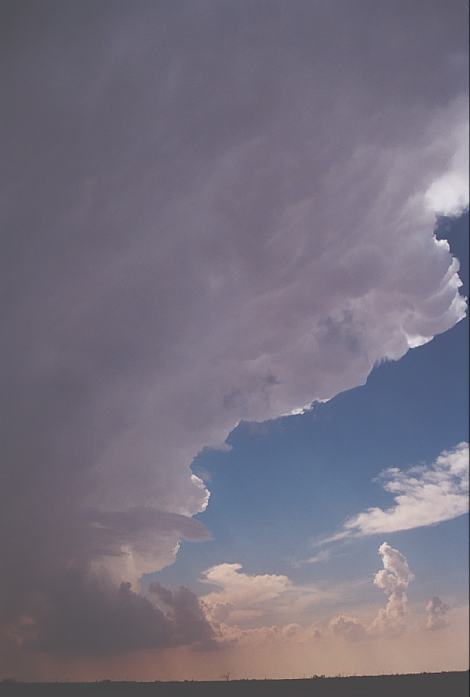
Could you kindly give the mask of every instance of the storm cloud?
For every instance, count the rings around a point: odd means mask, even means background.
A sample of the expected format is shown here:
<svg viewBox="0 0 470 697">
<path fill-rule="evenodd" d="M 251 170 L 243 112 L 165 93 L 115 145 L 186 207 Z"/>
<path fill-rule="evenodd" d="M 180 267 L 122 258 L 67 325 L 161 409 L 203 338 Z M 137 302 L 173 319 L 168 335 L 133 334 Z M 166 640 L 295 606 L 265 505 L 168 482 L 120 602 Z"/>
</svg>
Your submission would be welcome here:
<svg viewBox="0 0 470 697">
<path fill-rule="evenodd" d="M 139 594 L 138 577 L 173 563 L 180 539 L 203 540 L 210 534 L 194 516 L 206 508 L 209 494 L 203 482 L 191 474 L 190 463 L 203 447 L 220 447 L 239 420 L 261 421 L 290 413 L 364 383 L 376 363 L 395 359 L 450 328 L 465 315 L 465 301 L 459 294 L 458 262 L 434 235 L 437 214 L 459 214 L 468 203 L 465 4 L 455 1 L 264 2 L 146 2 L 2 2 L 2 146 L 4 167 L 1 180 L 2 278 L 0 543 L 2 547 L 0 621 L 8 650 L 60 650 L 66 627 L 74 627 L 70 650 L 95 642 L 111 651 L 122 647 L 111 629 L 123 612 L 137 647 L 192 642 L 195 634 L 182 632 L 183 614 L 194 627 L 194 607 L 188 600 L 176 616 L 173 595 L 165 612 Z M 95 630 L 99 614 L 109 631 Z"/>
</svg>

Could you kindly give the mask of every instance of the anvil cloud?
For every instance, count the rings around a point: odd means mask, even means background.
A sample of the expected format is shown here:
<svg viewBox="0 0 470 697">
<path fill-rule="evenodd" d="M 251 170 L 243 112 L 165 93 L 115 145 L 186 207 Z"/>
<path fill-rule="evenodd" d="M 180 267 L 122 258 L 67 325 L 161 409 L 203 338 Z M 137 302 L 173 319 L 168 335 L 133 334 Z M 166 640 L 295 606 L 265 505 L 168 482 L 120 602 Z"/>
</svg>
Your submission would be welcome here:
<svg viewBox="0 0 470 697">
<path fill-rule="evenodd" d="M 70 632 L 74 617 L 98 604 L 133 616 L 133 647 L 170 645 L 211 638 L 201 619 L 189 638 L 181 630 L 182 615 L 155 609 L 155 632 L 137 591 L 140 574 L 172 564 L 180 538 L 205 540 L 210 533 L 193 517 L 207 506 L 208 492 L 189 466 L 202 447 L 219 447 L 241 419 L 260 421 L 283 415 L 364 383 L 376 363 L 395 359 L 455 325 L 466 313 L 459 291 L 458 265 L 445 242 L 434 239 L 435 214 L 458 214 L 468 202 L 465 8 L 455 1 L 303 3 L 231 2 L 26 2 L 2 4 L 2 220 L 1 501 L 0 649 L 9 661 L 35 647 L 54 650 Z M 110 650 L 124 648 L 110 628 Z"/>
</svg>

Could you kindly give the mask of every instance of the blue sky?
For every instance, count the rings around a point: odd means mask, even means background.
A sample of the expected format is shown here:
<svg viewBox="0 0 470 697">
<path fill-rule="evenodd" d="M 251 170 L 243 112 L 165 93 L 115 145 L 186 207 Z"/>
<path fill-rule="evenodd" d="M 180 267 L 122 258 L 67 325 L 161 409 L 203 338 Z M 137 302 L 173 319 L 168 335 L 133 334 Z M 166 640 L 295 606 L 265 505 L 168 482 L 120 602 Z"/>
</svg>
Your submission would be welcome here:
<svg viewBox="0 0 470 697">
<path fill-rule="evenodd" d="M 281 573 L 300 583 L 371 577 L 377 566 L 377 546 L 385 539 L 405 554 L 417 578 L 409 594 L 418 601 L 436 592 L 456 602 L 466 600 L 468 557 L 468 517 L 464 516 L 432 526 L 357 540 L 335 546 L 332 557 L 324 562 L 298 567 L 293 562 L 313 556 L 312 541 L 337 530 L 345 519 L 370 506 L 389 506 L 392 498 L 374 479 L 382 469 L 395 466 L 405 468 L 420 463 L 431 463 L 442 451 L 468 439 L 468 320 L 463 320 L 451 330 L 436 337 L 428 344 L 408 352 L 400 361 L 381 364 L 370 374 L 366 385 L 346 392 L 302 415 L 287 417 L 261 424 L 243 423 L 229 435 L 230 452 L 204 451 L 193 463 L 193 471 L 207 480 L 211 493 L 210 505 L 199 517 L 211 531 L 213 540 L 196 544 L 184 542 L 174 564 L 157 574 L 161 582 L 170 586 L 184 584 L 200 592 L 207 592 L 207 585 L 199 582 L 200 573 L 208 567 L 224 562 L 240 562 L 247 573 Z M 461 261 L 462 293 L 468 295 L 468 218 L 467 214 L 458 219 L 442 219 L 437 236 L 448 238 L 452 253 Z"/>
</svg>

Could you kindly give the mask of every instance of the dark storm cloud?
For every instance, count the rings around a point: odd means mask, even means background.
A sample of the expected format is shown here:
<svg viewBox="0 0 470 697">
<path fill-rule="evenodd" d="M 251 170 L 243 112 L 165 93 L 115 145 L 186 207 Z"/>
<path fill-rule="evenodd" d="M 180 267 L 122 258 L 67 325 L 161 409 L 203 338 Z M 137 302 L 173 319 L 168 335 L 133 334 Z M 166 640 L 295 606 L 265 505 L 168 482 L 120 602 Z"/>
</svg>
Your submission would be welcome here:
<svg viewBox="0 0 470 697">
<path fill-rule="evenodd" d="M 377 361 L 400 358 L 408 349 L 453 326 L 466 311 L 458 293 L 457 263 L 433 235 L 435 212 L 457 213 L 466 203 L 466 7 L 458 1 L 368 2 L 107 2 L 4 2 L 0 70 L 2 87 L 1 274 L 2 281 L 1 412 L 2 433 L 0 618 L 9 647 L 60 646 L 65 628 L 75 627 L 71 645 L 105 645 L 108 635 L 95 632 L 93 607 L 125 620 L 143 647 L 174 642 L 167 620 L 121 581 L 137 584 L 140 574 L 171 564 L 180 538 L 207 539 L 207 531 L 191 517 L 205 508 L 209 493 L 188 466 L 201 448 L 221 445 L 237 421 L 270 419 L 363 383 Z M 73 610 L 67 592 L 78 586 Z M 25 638 L 25 625 L 37 641 Z"/>
<path fill-rule="evenodd" d="M 171 591 L 156 583 L 150 583 L 149 592 L 155 595 L 158 600 L 167 610 L 168 616 L 172 622 L 176 645 L 187 643 L 196 643 L 202 646 L 215 645 L 213 629 L 208 622 L 197 597 L 187 588 L 181 587 L 176 591 Z"/>
<path fill-rule="evenodd" d="M 187 589 L 181 588 L 178 592 L 164 591 L 171 596 L 172 602 L 165 613 L 146 598 L 132 591 L 129 582 L 117 586 L 101 577 L 90 577 L 71 569 L 61 577 L 54 577 L 33 609 L 35 620 L 34 625 L 24 621 L 19 630 L 19 636 L 25 649 L 60 652 L 64 654 L 93 655 L 186 645 L 211 646 L 213 639 L 212 629 L 202 612 L 197 597 Z"/>
</svg>

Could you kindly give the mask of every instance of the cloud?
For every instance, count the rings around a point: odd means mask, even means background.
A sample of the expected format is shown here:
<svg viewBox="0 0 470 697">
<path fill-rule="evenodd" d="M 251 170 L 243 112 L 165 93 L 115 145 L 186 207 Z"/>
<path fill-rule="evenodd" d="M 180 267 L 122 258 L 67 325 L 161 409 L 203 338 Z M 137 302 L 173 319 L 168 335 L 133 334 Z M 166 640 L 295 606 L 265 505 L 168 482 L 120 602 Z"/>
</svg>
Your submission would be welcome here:
<svg viewBox="0 0 470 697">
<path fill-rule="evenodd" d="M 133 592 L 129 583 L 123 583 L 118 587 L 104 576 L 92 577 L 72 568 L 62 578 L 55 577 L 50 585 L 38 593 L 32 606 L 24 609 L 26 613 L 15 633 L 16 642 L 23 648 L 67 654 L 87 656 L 107 655 L 145 649 L 162 649 L 170 646 L 195 645 L 210 646 L 213 638 L 213 630 L 203 614 L 196 596 L 184 587 L 174 593 L 161 587 L 151 589 L 163 602 L 165 612 L 138 593 Z"/>
<path fill-rule="evenodd" d="M 458 517 L 468 512 L 468 493 L 469 483 L 468 466 L 469 456 L 468 443 L 462 442 L 451 450 L 442 452 L 431 466 L 417 465 L 405 471 L 398 468 L 391 468 L 384 471 L 379 478 L 385 490 L 393 495 L 395 504 L 387 509 L 372 507 L 352 517 L 345 522 L 341 531 L 321 542 L 326 543 L 348 538 L 395 532 L 431 525 Z"/>
<path fill-rule="evenodd" d="M 391 547 L 388 543 L 384 542 L 379 546 L 378 552 L 382 559 L 383 568 L 374 575 L 374 585 L 384 591 L 387 597 L 387 604 L 379 610 L 373 621 L 368 624 L 353 616 L 339 615 L 331 619 L 328 626 L 331 633 L 344 639 L 354 641 L 369 639 L 379 636 L 398 636 L 408 628 L 408 600 L 406 592 L 407 587 L 415 578 L 409 567 L 407 560 L 397 549 Z"/>
<path fill-rule="evenodd" d="M 299 624 L 295 623 L 280 625 L 265 625 L 249 627 L 233 624 L 220 623 L 217 627 L 217 633 L 220 648 L 229 645 L 257 647 L 268 644 L 283 644 L 284 646 L 289 643 L 305 643 L 311 637 L 304 627 Z"/>
<path fill-rule="evenodd" d="M 437 211 L 457 215 L 464 207 L 468 112 L 466 63 L 467 40 L 459 4 L 362 2 L 342 7 L 300 1 L 287 13 L 273 4 L 205 3 L 59 3 L 29 4 L 27 14 L 9 2 L 1 7 L 7 39 L 0 72 L 3 86 L 2 140 L 7 168 L 2 177 L 2 224 L 6 237 L 0 270 L 3 282 L 1 373 L 2 446 L 0 624 L 10 632 L 19 632 L 25 612 L 55 647 L 53 624 L 72 612 L 51 590 L 75 568 L 78 620 L 100 604 L 109 575 L 115 584 L 105 607 L 136 614 L 136 625 L 151 611 L 136 598 L 139 575 L 173 563 L 180 538 L 207 539 L 207 532 L 191 519 L 207 507 L 208 490 L 189 468 L 202 447 L 221 447 L 239 421 L 261 421 L 285 415 L 364 383 L 377 362 L 400 359 L 408 350 L 455 326 L 467 309 L 459 291 L 458 262 L 434 233 Z"/>
<path fill-rule="evenodd" d="M 146 559 L 156 557 L 152 547 L 156 545 L 164 548 L 171 539 L 174 546 L 179 544 L 180 538 L 195 542 L 211 539 L 210 531 L 198 520 L 181 514 L 158 510 L 148 507 L 129 508 L 122 511 L 102 511 L 90 510 L 87 514 L 92 558 L 101 560 L 93 563 L 94 569 L 104 565 L 107 570 L 114 572 L 115 578 L 125 573 L 128 579 L 137 583 L 140 576 L 145 570 L 154 571 L 153 565 L 146 566 Z"/>
<path fill-rule="evenodd" d="M 165 588 L 158 583 L 150 583 L 149 592 L 155 595 L 160 602 L 167 610 L 167 616 L 173 624 L 173 631 L 176 643 L 182 645 L 196 643 L 200 646 L 211 647 L 215 646 L 213 629 L 207 620 L 200 602 L 196 595 L 185 587 L 181 587 L 176 591 L 172 591 Z"/>
<path fill-rule="evenodd" d="M 327 604 L 341 599 L 344 604 L 345 588 L 331 588 L 329 593 L 313 586 L 300 586 L 293 583 L 288 577 L 280 575 L 250 575 L 243 572 L 240 564 L 223 564 L 213 567 L 204 573 L 203 578 L 219 587 L 217 590 L 202 596 L 200 600 L 206 616 L 213 626 L 218 642 L 234 641 L 242 645 L 264 642 L 291 642 L 302 643 L 322 640 L 333 637 L 350 642 L 360 642 L 374 640 L 380 637 L 395 638 L 412 628 L 412 621 L 409 617 L 407 591 L 409 585 L 415 578 L 404 555 L 384 541 L 377 550 L 384 566 L 374 575 L 373 584 L 387 595 L 387 603 L 369 620 L 342 612 L 319 624 L 315 614 L 315 606 Z M 431 615 L 436 624 L 447 611 L 445 604 L 441 609 L 439 598 L 427 605 L 428 629 Z M 310 600 L 309 613 L 302 604 L 306 597 Z M 296 623 L 291 619 L 296 616 L 296 608 L 302 610 Z M 281 611 L 285 606 L 289 607 L 288 616 Z M 284 622 L 286 616 L 291 620 Z"/>
<path fill-rule="evenodd" d="M 366 630 L 362 624 L 357 618 L 344 615 L 338 615 L 331 620 L 329 624 L 329 629 L 332 634 L 350 641 L 358 641 L 366 639 L 368 635 Z"/>
<path fill-rule="evenodd" d="M 456 131 L 454 135 L 456 139 L 456 145 L 454 153 L 451 158 L 448 170 L 444 175 L 433 182 L 425 193 L 425 200 L 429 207 L 437 214 L 447 216 L 452 216 L 468 207 L 469 195 L 469 186 L 468 161 L 463 151 L 457 144 L 458 140 L 468 141 L 468 125 L 462 124 L 462 129 L 460 133 Z"/>
<path fill-rule="evenodd" d="M 206 581 L 222 588 L 205 596 L 206 602 L 213 600 L 222 602 L 228 599 L 233 602 L 252 603 L 256 604 L 266 600 L 271 600 L 291 587 L 291 581 L 285 575 L 264 574 L 252 575 L 243 573 L 241 564 L 235 563 L 225 563 L 212 567 L 204 572 L 203 576 Z"/>
<path fill-rule="evenodd" d="M 407 560 L 397 549 L 392 548 L 389 544 L 384 542 L 379 548 L 379 553 L 382 558 L 384 568 L 376 573 L 374 580 L 374 584 L 385 592 L 388 598 L 385 608 L 380 609 L 378 614 L 368 631 L 374 632 L 386 632 L 401 633 L 406 627 L 407 605 L 408 601 L 406 591 L 407 587 L 415 579 L 414 574 L 410 571 Z"/>
<path fill-rule="evenodd" d="M 391 641 L 414 633 L 423 623 L 409 609 L 407 592 L 408 586 L 416 579 L 405 556 L 397 549 L 384 542 L 377 548 L 384 567 L 374 575 L 373 584 L 385 593 L 388 602 L 371 617 L 371 608 L 363 608 L 362 615 L 358 616 L 342 612 L 318 623 L 315 613 L 303 614 L 299 622 L 282 623 L 282 613 L 274 623 L 272 608 L 288 603 L 294 608 L 297 594 L 300 598 L 306 589 L 296 585 L 285 576 L 244 574 L 240 564 L 224 564 L 209 570 L 203 577 L 210 576 L 219 589 L 201 598 L 202 607 L 213 626 L 217 640 L 221 646 L 231 641 L 241 646 L 257 646 L 266 643 L 286 646 L 290 644 L 312 644 L 318 646 L 318 642 L 327 643 L 334 639 L 352 643 L 384 640 Z M 435 595 L 426 605 L 425 628 L 429 630 L 444 629 L 450 625 L 449 614 L 451 608 Z M 344 593 L 318 596 L 317 600 L 320 604 L 341 598 L 344 603 Z"/>
<path fill-rule="evenodd" d="M 210 568 L 204 572 L 203 579 L 210 584 L 215 585 L 218 589 L 203 596 L 202 600 L 209 617 L 216 622 L 236 622 L 257 618 L 263 614 L 263 604 L 276 599 L 286 591 L 292 588 L 292 583 L 286 576 L 270 574 L 259 575 L 242 573 L 242 565 L 236 563 L 225 563 Z"/>
<path fill-rule="evenodd" d="M 226 626 L 252 627 L 254 623 L 258 625 L 268 622 L 279 624 L 287 620 L 289 624 L 296 624 L 299 619 L 305 620 L 315 606 L 322 602 L 331 602 L 339 593 L 338 588 L 323 588 L 313 584 L 302 585 L 293 583 L 287 576 L 279 574 L 249 574 L 243 571 L 242 565 L 237 563 L 224 563 L 210 568 L 203 573 L 202 580 L 215 586 L 216 589 L 202 596 L 201 600 L 207 616 L 219 629 L 219 634 L 227 636 Z"/>
<path fill-rule="evenodd" d="M 378 635 L 366 641 L 348 641 L 331 633 L 327 628 L 309 631 L 304 627 L 294 625 L 276 626 L 241 631 L 232 627 L 233 638 L 218 647 L 218 652 L 178 648 L 165 651 L 159 661 L 155 653 L 147 651 L 133 654 L 127 661 L 119 656 L 87 666 L 85 671 L 84 664 L 58 657 L 43 666 L 43 675 L 51 674 L 77 680 L 84 679 L 100 680 L 104 674 L 116 680 L 134 679 L 138 681 L 173 680 L 219 680 L 222 674 L 229 672 L 232 679 L 243 678 L 299 678 L 319 674 L 336 675 L 393 673 L 434 672 L 449 670 L 466 670 L 468 662 L 468 608 L 456 608 L 449 627 L 439 632 L 428 631 L 417 621 L 408 632 L 398 636 Z"/>
<path fill-rule="evenodd" d="M 442 629 L 448 626 L 449 624 L 448 614 L 451 608 L 437 596 L 433 596 L 426 605 L 426 628 L 430 630 L 435 630 Z"/>
<path fill-rule="evenodd" d="M 374 584 L 388 595 L 398 592 L 404 591 L 408 586 L 410 582 L 414 580 L 414 574 L 410 571 L 407 560 L 398 550 L 391 547 L 388 543 L 384 542 L 379 548 L 378 552 L 382 558 L 384 569 L 377 572 L 374 578 Z"/>
<path fill-rule="evenodd" d="M 298 567 L 314 564 L 329 560 L 331 557 L 331 551 L 327 549 L 322 549 L 317 553 L 305 559 L 297 560 L 293 561 L 293 566 Z"/>
<path fill-rule="evenodd" d="M 452 617 L 450 626 L 440 632 L 428 632 L 411 612 L 406 632 L 396 634 L 392 632 L 372 633 L 368 630 L 367 617 L 361 615 L 361 619 L 344 614 L 321 626 L 274 626 L 249 629 L 231 628 L 232 641 L 227 644 L 226 655 L 224 647 L 220 649 L 222 656 L 227 655 L 227 665 L 237 669 L 237 675 L 264 677 L 264 671 L 269 675 L 298 677 L 315 674 L 364 674 L 426 672 L 437 672 L 445 670 L 466 670 L 468 659 L 468 608 L 462 608 Z"/>
</svg>

